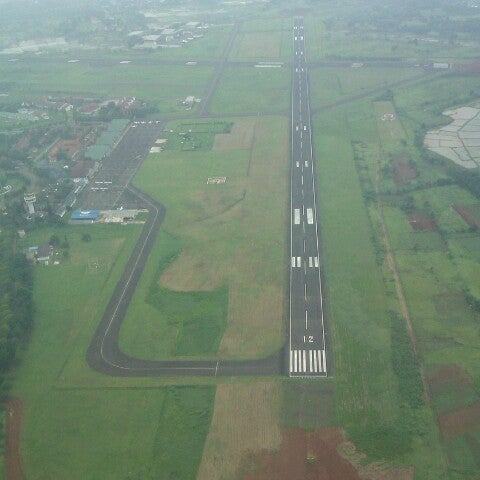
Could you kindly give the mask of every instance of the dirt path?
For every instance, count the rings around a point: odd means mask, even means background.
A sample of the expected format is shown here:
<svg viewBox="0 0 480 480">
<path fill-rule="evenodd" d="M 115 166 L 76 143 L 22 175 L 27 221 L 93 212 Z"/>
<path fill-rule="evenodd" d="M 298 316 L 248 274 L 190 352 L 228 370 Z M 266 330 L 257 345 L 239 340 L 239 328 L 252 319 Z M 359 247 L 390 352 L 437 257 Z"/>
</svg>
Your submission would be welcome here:
<svg viewBox="0 0 480 480">
<path fill-rule="evenodd" d="M 397 296 L 403 317 L 405 321 L 414 352 L 418 358 L 417 341 L 403 289 L 394 256 L 392 250 L 388 232 L 385 224 L 383 212 L 383 205 L 380 198 L 380 152 L 377 150 L 375 187 L 377 202 L 377 209 L 381 227 L 383 240 L 385 247 L 387 264 L 393 276 Z M 425 399 L 430 406 L 432 405 L 428 384 L 426 380 L 423 363 L 419 360 L 419 367 L 423 385 Z"/>
<path fill-rule="evenodd" d="M 7 402 L 5 409 L 6 414 L 5 441 L 5 462 L 6 480 L 26 480 L 22 469 L 22 464 L 20 452 L 20 438 L 21 424 L 23 409 L 22 399 L 14 397 Z"/>
</svg>

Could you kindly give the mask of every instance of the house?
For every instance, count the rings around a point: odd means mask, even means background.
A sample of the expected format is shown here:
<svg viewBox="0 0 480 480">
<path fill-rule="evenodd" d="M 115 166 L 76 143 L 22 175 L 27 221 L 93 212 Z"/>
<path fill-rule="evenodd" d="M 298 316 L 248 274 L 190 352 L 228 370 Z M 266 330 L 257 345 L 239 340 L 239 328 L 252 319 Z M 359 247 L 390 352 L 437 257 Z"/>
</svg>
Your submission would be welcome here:
<svg viewBox="0 0 480 480">
<path fill-rule="evenodd" d="M 53 246 L 52 246 L 48 244 L 43 244 L 38 247 L 36 252 L 35 255 L 37 262 L 41 262 L 48 263 L 52 254 L 53 254 Z"/>
</svg>

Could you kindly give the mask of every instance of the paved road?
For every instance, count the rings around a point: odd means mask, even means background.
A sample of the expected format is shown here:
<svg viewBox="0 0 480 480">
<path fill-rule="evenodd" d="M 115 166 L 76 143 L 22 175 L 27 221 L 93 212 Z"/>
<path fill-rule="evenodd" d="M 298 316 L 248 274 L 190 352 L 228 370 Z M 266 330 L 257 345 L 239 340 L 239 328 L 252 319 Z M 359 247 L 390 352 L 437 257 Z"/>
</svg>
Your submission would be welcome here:
<svg viewBox="0 0 480 480">
<path fill-rule="evenodd" d="M 295 19 L 293 29 L 294 55 L 292 93 L 292 158 L 291 181 L 291 245 L 290 268 L 290 317 L 289 376 L 314 377 L 327 375 L 327 364 L 320 264 L 318 224 L 314 162 L 311 133 L 311 120 L 309 98 L 308 69 L 306 59 L 306 46 L 303 19 Z"/>
<path fill-rule="evenodd" d="M 221 77 L 225 68 L 229 55 L 239 31 L 240 27 L 240 23 L 236 23 L 226 44 L 222 53 L 221 59 L 217 64 L 215 72 L 213 78 L 208 87 L 201 101 L 198 111 L 198 116 L 204 116 L 208 114 L 208 110 L 212 97 L 216 90 Z"/>
</svg>

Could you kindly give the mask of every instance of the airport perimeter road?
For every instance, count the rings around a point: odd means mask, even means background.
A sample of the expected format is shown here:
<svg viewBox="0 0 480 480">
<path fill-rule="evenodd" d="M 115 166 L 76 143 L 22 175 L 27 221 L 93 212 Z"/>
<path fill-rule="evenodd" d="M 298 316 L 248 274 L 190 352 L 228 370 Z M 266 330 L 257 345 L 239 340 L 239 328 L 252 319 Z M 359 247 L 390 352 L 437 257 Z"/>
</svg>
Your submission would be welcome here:
<svg viewBox="0 0 480 480">
<path fill-rule="evenodd" d="M 303 19 L 295 19 L 293 30 L 294 59 L 293 66 L 292 99 L 292 157 L 291 180 L 291 225 L 290 286 L 290 321 L 288 362 L 289 366 L 289 377 L 315 377 L 327 375 L 327 359 L 325 347 L 325 334 L 320 267 L 318 224 L 314 163 L 311 133 L 311 120 L 309 100 L 308 80 Z"/>
</svg>

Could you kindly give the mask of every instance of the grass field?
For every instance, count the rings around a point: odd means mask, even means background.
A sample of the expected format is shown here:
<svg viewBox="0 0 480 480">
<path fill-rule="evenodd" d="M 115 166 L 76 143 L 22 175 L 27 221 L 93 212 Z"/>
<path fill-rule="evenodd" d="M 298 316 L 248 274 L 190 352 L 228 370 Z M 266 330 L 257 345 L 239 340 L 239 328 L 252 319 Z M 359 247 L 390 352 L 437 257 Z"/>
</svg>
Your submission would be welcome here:
<svg viewBox="0 0 480 480">
<path fill-rule="evenodd" d="M 175 101 L 190 95 L 201 98 L 207 83 L 213 73 L 213 68 L 198 66 L 194 67 L 169 65 L 137 65 L 133 63 L 124 65 L 112 65 L 107 68 L 101 64 L 94 66 L 88 62 L 71 63 L 54 61 L 25 63 L 20 61 L 15 63 L 0 62 L 0 73 L 3 80 L 8 86 L 3 92 L 9 94 L 9 101 L 45 95 L 59 96 L 64 95 L 83 95 L 89 97 L 112 97 L 133 96 L 147 101 L 159 107 L 162 112 L 175 112 L 180 110 Z"/>
<path fill-rule="evenodd" d="M 157 269 L 168 250 L 160 246 L 140 284 L 121 333 L 121 344 L 127 353 L 159 358 L 173 354 L 172 347 L 176 334 L 162 333 L 168 313 L 162 317 L 157 310 L 144 303 L 153 282 L 158 282 L 159 292 L 170 292 L 163 306 L 174 305 L 177 297 L 199 304 L 201 296 L 215 295 L 206 304 L 210 311 L 220 312 L 225 304 L 224 294 L 228 291 L 228 309 L 226 329 L 218 353 L 223 356 L 243 357 L 262 356 L 279 348 L 283 341 L 284 309 L 283 311 L 285 236 L 286 213 L 284 201 L 287 185 L 287 121 L 281 117 L 257 118 L 242 119 L 243 124 L 251 124 L 251 141 L 242 148 L 192 152 L 168 151 L 150 155 L 135 179 L 136 184 L 164 203 L 168 211 L 163 228 L 176 242 L 178 257 L 164 270 Z M 207 185 L 207 177 L 224 176 L 228 179 L 224 185 Z M 238 142 L 232 137 L 233 144 L 237 146 Z"/>
<path fill-rule="evenodd" d="M 420 70 L 415 68 L 367 67 L 357 68 L 348 67 L 344 68 L 313 68 L 309 70 L 310 91 L 312 107 L 315 108 L 331 103 L 345 96 L 364 92 L 373 89 L 387 88 L 388 84 L 394 82 L 412 77 L 416 75 L 420 74 Z"/>
<path fill-rule="evenodd" d="M 29 348 L 25 353 L 13 393 L 25 400 L 25 416 L 22 426 L 22 448 L 24 468 L 27 478 L 113 479 L 124 478 L 167 479 L 176 478 L 195 479 L 212 413 L 215 391 L 214 387 L 164 387 L 155 379 L 156 388 L 146 388 L 153 382 L 125 382 L 121 384 L 90 371 L 85 362 L 86 349 L 108 299 L 139 232 L 139 227 L 94 226 L 39 230 L 28 236 L 25 245 L 47 241 L 53 233 L 68 238 L 70 254 L 59 266 L 37 266 L 35 272 L 35 302 L 37 310 L 35 328 Z M 92 270 L 88 267 L 92 259 L 105 267 Z M 87 231 L 91 236 L 92 242 L 82 242 L 81 235 Z"/>
<path fill-rule="evenodd" d="M 210 109 L 212 113 L 236 113 L 257 114 L 276 112 L 281 112 L 289 108 L 290 100 L 290 69 L 285 67 L 279 68 L 232 67 L 225 69 L 220 81 L 218 89 L 212 101 Z"/>
</svg>

